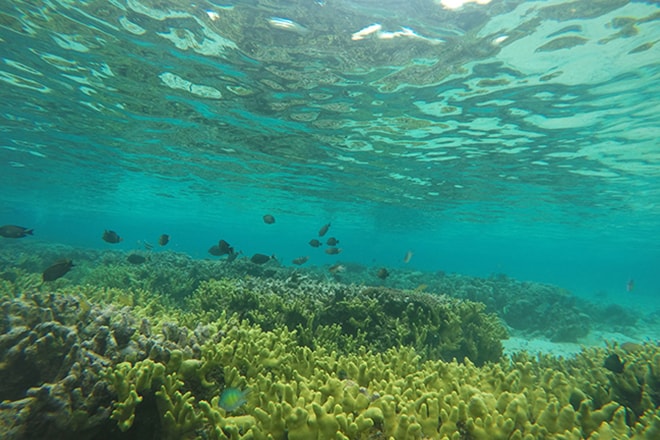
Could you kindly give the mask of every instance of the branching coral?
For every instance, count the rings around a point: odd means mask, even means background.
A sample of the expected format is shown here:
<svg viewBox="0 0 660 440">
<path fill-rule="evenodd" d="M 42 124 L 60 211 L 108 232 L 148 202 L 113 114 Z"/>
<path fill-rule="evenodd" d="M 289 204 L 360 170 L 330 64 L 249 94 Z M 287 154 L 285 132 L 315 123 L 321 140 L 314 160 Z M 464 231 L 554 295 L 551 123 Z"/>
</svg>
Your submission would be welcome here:
<svg viewBox="0 0 660 440">
<path fill-rule="evenodd" d="M 415 347 L 422 356 L 429 359 L 443 358 L 449 360 L 455 357 L 460 360 L 466 357 L 479 364 L 499 359 L 502 352 L 501 340 L 507 333 L 494 315 L 485 314 L 483 305 L 419 292 L 409 292 L 383 288 L 334 285 L 305 281 L 290 287 L 285 281 L 250 279 L 239 281 L 221 280 L 204 282 L 188 301 L 187 309 L 206 311 L 204 315 L 209 318 L 225 313 L 234 313 L 268 330 L 281 325 L 296 331 L 298 343 L 314 348 L 321 347 L 348 352 L 362 345 L 377 351 L 403 345 Z"/>
<path fill-rule="evenodd" d="M 151 391 L 172 404 L 166 405 L 172 416 L 160 410 L 163 426 L 173 421 L 175 407 L 181 421 L 174 429 L 180 436 L 194 433 L 212 438 L 333 439 L 339 438 L 358 439 L 378 438 L 415 439 L 422 438 L 451 439 L 470 438 L 477 439 L 593 438 L 648 439 L 658 430 L 656 410 L 650 401 L 643 399 L 642 417 L 636 421 L 628 419 L 626 406 L 611 398 L 601 406 L 595 406 L 588 393 L 599 387 L 583 387 L 590 380 L 586 373 L 568 375 L 564 371 L 573 371 L 579 365 L 591 365 L 589 360 L 603 354 L 596 351 L 586 352 L 574 360 L 568 361 L 552 358 L 533 359 L 522 356 L 510 364 L 490 364 L 479 368 L 470 362 L 422 361 L 414 349 L 392 349 L 380 355 L 366 351 L 344 355 L 295 346 L 293 333 L 281 332 L 276 337 L 244 323 L 234 325 L 225 339 L 203 347 L 201 361 L 188 363 L 184 356 L 170 363 L 172 386 L 152 387 Z M 203 389 L 219 391 L 228 385 L 251 390 L 248 403 L 235 415 L 231 415 L 218 405 L 217 394 L 209 399 L 200 399 L 194 390 L 204 382 Z M 650 368 L 649 359 L 656 359 L 660 347 L 648 345 L 644 350 L 629 359 L 631 370 L 636 369 L 638 361 Z M 250 359 L 262 366 L 250 369 Z M 223 371 L 220 375 L 210 374 L 214 369 Z"/>
</svg>

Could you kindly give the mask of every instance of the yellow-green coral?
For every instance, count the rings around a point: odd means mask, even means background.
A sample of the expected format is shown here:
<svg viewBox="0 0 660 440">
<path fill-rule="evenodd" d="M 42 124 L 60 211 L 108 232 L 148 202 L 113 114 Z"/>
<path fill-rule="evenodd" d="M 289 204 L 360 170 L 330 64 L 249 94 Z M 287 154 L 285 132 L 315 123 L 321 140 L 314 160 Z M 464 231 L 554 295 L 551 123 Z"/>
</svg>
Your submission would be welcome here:
<svg viewBox="0 0 660 440">
<path fill-rule="evenodd" d="M 111 417 L 117 421 L 119 428 L 123 431 L 128 430 L 133 424 L 135 417 L 135 410 L 137 406 L 142 400 L 140 394 L 147 390 L 150 390 L 156 387 L 164 381 L 164 377 L 165 369 L 164 365 L 149 360 L 145 360 L 132 365 L 128 362 L 123 362 L 106 372 L 106 377 L 117 397 Z"/>
<path fill-rule="evenodd" d="M 446 359 L 469 357 L 475 364 L 498 360 L 502 352 L 501 340 L 507 332 L 495 316 L 487 313 L 483 304 L 465 300 L 458 300 L 439 295 L 377 287 L 331 285 L 307 280 L 292 287 L 282 281 L 248 278 L 239 280 L 205 280 L 186 301 L 186 309 L 199 311 L 195 319 L 214 319 L 225 313 L 237 313 L 241 319 L 260 325 L 262 329 L 271 330 L 281 327 L 296 331 L 296 343 L 314 348 L 322 347 L 348 353 L 363 345 L 379 351 L 403 345 L 415 347 L 420 355 L 428 359 Z"/>
<path fill-rule="evenodd" d="M 184 352 L 173 353 L 167 366 L 161 364 L 159 381 L 138 378 L 154 369 L 155 363 L 139 363 L 129 368 L 121 363 L 112 375 L 119 399 L 113 416 L 120 424 L 137 423 L 128 407 L 140 405 L 139 396 L 149 393 L 155 396 L 165 434 L 182 438 L 243 439 L 369 439 L 373 438 L 457 440 L 467 438 L 478 440 L 557 438 L 562 439 L 653 439 L 660 428 L 657 409 L 648 389 L 643 392 L 637 421 L 630 424 L 626 407 L 613 396 L 603 397 L 598 386 L 588 386 L 593 371 L 602 370 L 603 350 L 589 350 L 569 361 L 546 357 L 536 359 L 520 356 L 513 362 L 476 366 L 470 362 L 422 361 L 413 348 L 391 349 L 383 353 L 373 353 L 366 350 L 345 355 L 297 346 L 293 334 L 284 330 L 265 332 L 244 322 L 224 318 L 214 324 L 225 337 L 218 342 L 204 345 L 200 359 L 188 358 Z M 627 355 L 628 375 L 615 376 L 606 370 L 598 377 L 613 383 L 624 382 L 635 389 L 639 380 L 653 383 L 660 358 L 659 347 L 647 344 L 642 351 Z M 221 389 L 232 386 L 251 390 L 248 402 L 235 414 L 229 414 L 217 404 Z M 596 405 L 590 394 L 594 389 L 603 401 Z M 646 372 L 640 380 L 638 370 Z"/>
<path fill-rule="evenodd" d="M 400 347 L 378 352 L 362 347 L 347 353 L 298 345 L 298 334 L 281 326 L 268 331 L 223 313 L 213 322 L 204 313 L 185 312 L 145 291 L 97 290 L 80 286 L 77 291 L 89 298 L 120 305 L 101 317 L 83 301 L 78 302 L 79 310 L 68 310 L 67 319 L 95 314 L 100 320 L 97 330 L 105 329 L 106 340 L 118 336 L 112 325 L 126 323 L 133 325 L 139 320 L 127 317 L 128 312 L 151 318 L 150 330 L 131 337 L 145 358 L 151 344 L 160 346 L 158 355 L 135 363 L 135 354 L 121 354 L 132 361 L 112 365 L 104 377 L 115 397 L 112 415 L 121 431 L 146 429 L 154 421 L 144 414 L 159 417 L 156 434 L 163 438 L 268 439 L 457 439 L 652 439 L 660 432 L 659 414 L 660 348 L 650 344 L 630 353 L 613 344 L 606 349 L 589 349 L 574 359 L 564 360 L 542 355 L 534 359 L 521 353 L 511 361 L 477 366 L 468 360 L 446 362 L 428 359 L 411 347 Z M 250 391 L 247 403 L 230 414 L 218 404 L 218 396 L 228 386 Z M 614 373 L 602 367 L 604 358 L 614 351 L 626 362 L 624 373 Z M 191 340 L 192 326 L 207 336 Z M 188 323 L 189 329 L 176 323 L 177 319 Z M 37 294 L 34 301 L 46 301 Z M 49 309 L 51 314 L 63 312 Z"/>
</svg>

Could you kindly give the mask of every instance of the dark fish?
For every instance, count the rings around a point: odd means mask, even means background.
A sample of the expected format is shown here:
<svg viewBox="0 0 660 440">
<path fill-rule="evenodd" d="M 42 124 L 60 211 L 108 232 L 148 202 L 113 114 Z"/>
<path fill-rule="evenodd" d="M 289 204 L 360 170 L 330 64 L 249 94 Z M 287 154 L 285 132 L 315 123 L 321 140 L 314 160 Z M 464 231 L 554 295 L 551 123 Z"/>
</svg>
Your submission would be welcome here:
<svg viewBox="0 0 660 440">
<path fill-rule="evenodd" d="M 145 263 L 147 259 L 143 256 L 138 254 L 131 254 L 127 257 L 127 261 L 131 263 L 132 264 L 140 264 Z"/>
<path fill-rule="evenodd" d="M 331 237 L 327 239 L 326 244 L 330 246 L 335 246 L 340 242 L 335 237 Z"/>
<path fill-rule="evenodd" d="M 267 214 L 263 216 L 263 219 L 264 223 L 268 224 L 272 224 L 275 223 L 275 217 L 269 214 Z"/>
<path fill-rule="evenodd" d="M 211 246 L 208 251 L 212 255 L 217 256 L 228 255 L 232 256 L 235 252 L 233 247 L 229 245 L 229 243 L 222 239 L 218 241 L 218 245 Z M 230 261 L 231 261 L 237 257 L 235 255 Z"/>
<path fill-rule="evenodd" d="M 0 236 L 7 238 L 21 238 L 27 235 L 33 235 L 33 229 L 29 229 L 24 227 L 12 225 L 5 225 L 0 228 Z"/>
<path fill-rule="evenodd" d="M 319 240 L 315 239 L 313 239 L 309 241 L 309 245 L 316 248 L 320 247 L 322 244 Z"/>
<path fill-rule="evenodd" d="M 229 245 L 229 243 L 222 239 L 220 240 L 219 241 L 218 246 L 221 252 L 222 252 L 221 255 L 234 253 L 234 249 L 233 247 Z"/>
<path fill-rule="evenodd" d="M 209 253 L 214 256 L 222 256 L 223 254 L 218 245 L 211 246 L 208 250 Z"/>
<path fill-rule="evenodd" d="M 296 257 L 293 261 L 292 259 L 292 263 L 297 265 L 301 265 L 305 263 L 309 260 L 309 257 L 307 256 L 302 256 L 297 258 Z"/>
<path fill-rule="evenodd" d="M 339 273 L 344 272 L 346 271 L 346 267 L 342 264 L 340 262 L 329 267 L 328 270 L 332 273 Z"/>
<path fill-rule="evenodd" d="M 616 353 L 611 354 L 604 360 L 603 367 L 607 369 L 612 372 L 619 374 L 624 371 L 624 366 L 625 362 L 622 361 Z"/>
<path fill-rule="evenodd" d="M 42 275 L 43 282 L 53 281 L 63 276 L 68 272 L 69 272 L 74 265 L 71 259 L 62 259 L 58 260 L 45 270 Z"/>
<path fill-rule="evenodd" d="M 251 257 L 250 261 L 256 264 L 263 264 L 269 261 L 272 257 L 264 254 L 256 253 Z"/>
<path fill-rule="evenodd" d="M 226 260 L 227 262 L 231 262 L 235 260 L 238 257 L 239 253 L 240 252 L 235 252 L 233 251 L 229 253 L 227 258 Z"/>
<path fill-rule="evenodd" d="M 328 223 L 321 227 L 318 233 L 319 237 L 320 237 L 324 236 L 327 232 L 331 225 L 331 223 Z"/>
<path fill-rule="evenodd" d="M 164 246 L 168 244 L 170 239 L 169 235 L 165 234 L 162 234 L 159 238 L 158 242 L 160 246 Z"/>
<path fill-rule="evenodd" d="M 383 280 L 385 280 L 389 275 L 389 273 L 387 269 L 385 268 L 381 268 L 376 272 L 377 277 Z"/>
<path fill-rule="evenodd" d="M 342 250 L 341 248 L 331 247 L 326 249 L 325 248 L 325 253 L 330 255 L 334 255 L 339 254 Z"/>
<path fill-rule="evenodd" d="M 124 240 L 114 231 L 110 230 L 105 230 L 103 235 L 102 238 L 103 240 L 109 243 L 115 244 L 120 242 Z"/>
</svg>

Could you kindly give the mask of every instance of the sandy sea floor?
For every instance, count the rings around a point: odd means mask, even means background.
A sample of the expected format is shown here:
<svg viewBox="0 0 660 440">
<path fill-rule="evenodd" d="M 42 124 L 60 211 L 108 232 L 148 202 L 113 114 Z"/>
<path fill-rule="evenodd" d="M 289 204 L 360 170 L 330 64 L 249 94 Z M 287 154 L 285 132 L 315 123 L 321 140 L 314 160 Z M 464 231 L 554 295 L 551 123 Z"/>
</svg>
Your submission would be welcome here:
<svg viewBox="0 0 660 440">
<path fill-rule="evenodd" d="M 531 354 L 536 354 L 540 353 L 567 358 L 571 357 L 579 353 L 583 348 L 594 347 L 606 347 L 608 343 L 611 344 L 615 342 L 619 344 L 627 342 L 633 342 L 637 343 L 657 341 L 660 334 L 660 329 L 647 327 L 648 328 L 639 328 L 637 332 L 622 333 L 593 330 L 584 338 L 580 338 L 578 342 L 553 342 L 547 339 L 541 338 L 532 338 L 516 335 L 516 331 L 512 331 L 509 339 L 502 341 L 504 348 L 504 354 L 507 356 L 524 350 Z M 656 335 L 655 339 L 649 336 L 649 335 Z"/>
</svg>

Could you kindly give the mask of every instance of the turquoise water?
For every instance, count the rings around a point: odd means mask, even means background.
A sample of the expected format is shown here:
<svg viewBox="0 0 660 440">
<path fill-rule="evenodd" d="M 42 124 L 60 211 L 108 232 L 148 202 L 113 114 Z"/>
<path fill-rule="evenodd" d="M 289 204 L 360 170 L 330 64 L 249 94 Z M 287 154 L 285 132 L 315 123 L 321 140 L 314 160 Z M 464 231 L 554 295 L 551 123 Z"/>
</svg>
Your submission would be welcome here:
<svg viewBox="0 0 660 440">
<path fill-rule="evenodd" d="M 222 237 L 248 255 L 257 252 L 276 255 L 284 262 L 305 254 L 315 266 L 342 260 L 401 268 L 408 249 L 415 253 L 406 267 L 478 275 L 505 273 L 513 277 L 557 284 L 585 297 L 607 294 L 608 302 L 658 307 L 660 300 L 660 45 L 659 4 L 622 1 L 514 1 L 470 2 L 457 9 L 441 1 L 292 1 L 198 2 L 130 1 L 5 1 L 0 8 L 0 222 L 35 228 L 34 239 L 97 248 L 136 249 L 140 240 L 155 242 L 161 233 L 171 234 L 171 249 L 207 259 L 206 249 Z M 306 244 L 327 221 L 343 252 L 334 257 Z M 100 240 L 104 229 L 115 229 L 125 240 L 117 246 Z M 270 212 L 277 223 L 266 226 L 261 217 Z M 635 290 L 626 292 L 627 280 L 635 279 Z"/>
</svg>

